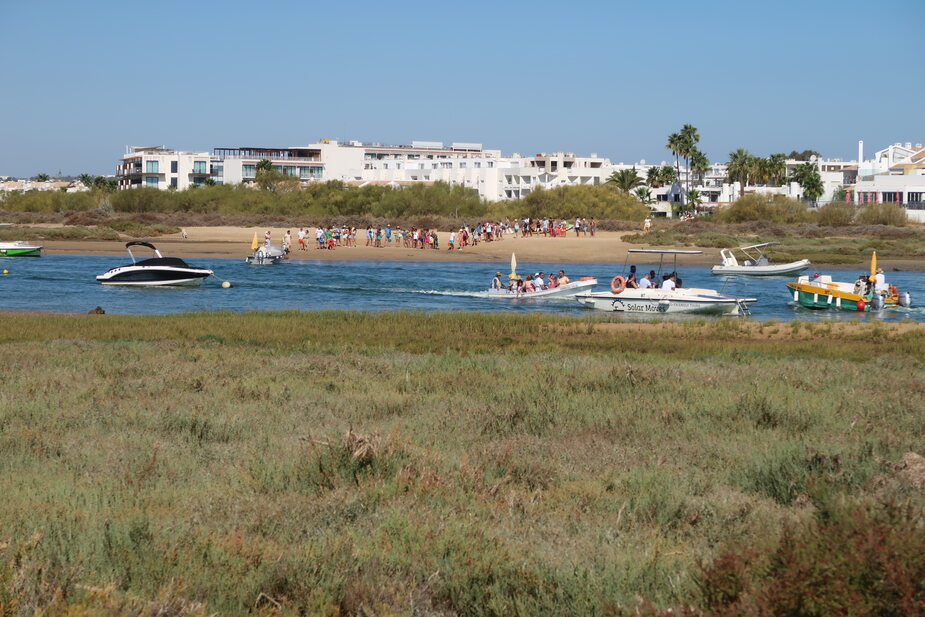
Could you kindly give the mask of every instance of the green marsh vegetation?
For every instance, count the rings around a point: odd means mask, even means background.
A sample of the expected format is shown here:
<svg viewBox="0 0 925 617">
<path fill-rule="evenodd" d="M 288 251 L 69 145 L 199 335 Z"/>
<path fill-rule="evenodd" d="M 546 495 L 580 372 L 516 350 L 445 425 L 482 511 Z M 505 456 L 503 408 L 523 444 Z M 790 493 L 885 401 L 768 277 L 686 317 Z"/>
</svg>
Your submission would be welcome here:
<svg viewBox="0 0 925 617">
<path fill-rule="evenodd" d="M 624 615 L 640 609 L 655 616 L 670 607 L 692 614 L 753 614 L 810 594 L 823 613 L 863 587 L 869 612 L 921 600 L 925 578 L 920 513 L 925 499 L 908 452 L 923 453 L 925 329 L 919 326 L 832 324 L 792 327 L 732 320 L 642 324 L 530 315 L 310 312 L 154 316 L 1 316 L 0 340 L 6 361 L 0 382 L 0 614 L 107 615 Z"/>
</svg>

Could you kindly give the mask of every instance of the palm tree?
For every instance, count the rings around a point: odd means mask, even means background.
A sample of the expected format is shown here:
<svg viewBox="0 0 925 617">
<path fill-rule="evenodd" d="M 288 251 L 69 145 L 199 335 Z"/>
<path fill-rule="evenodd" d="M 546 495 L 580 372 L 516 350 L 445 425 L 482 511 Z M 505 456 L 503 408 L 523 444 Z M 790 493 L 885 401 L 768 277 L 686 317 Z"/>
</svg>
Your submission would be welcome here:
<svg viewBox="0 0 925 617">
<path fill-rule="evenodd" d="M 669 185 L 677 180 L 676 169 L 668 165 L 662 166 L 659 171 L 659 174 L 661 185 Z"/>
<path fill-rule="evenodd" d="M 612 173 L 608 178 L 606 182 L 614 185 L 620 190 L 624 192 L 629 192 L 640 185 L 642 181 L 637 172 L 635 167 L 628 169 L 623 169 Z"/>
<path fill-rule="evenodd" d="M 780 186 L 781 183 L 786 175 L 786 156 L 782 153 L 775 153 L 768 156 L 767 159 L 767 164 L 768 182 L 775 186 Z"/>
<path fill-rule="evenodd" d="M 699 175 L 701 183 L 703 182 L 705 173 L 709 170 L 710 164 L 708 159 L 705 154 L 695 147 L 692 152 L 690 158 L 690 165 L 691 171 Z"/>
<path fill-rule="evenodd" d="M 50 179 L 49 178 L 48 174 L 44 173 L 38 173 L 34 178 L 35 181 L 40 182 L 46 182 Z"/>
<path fill-rule="evenodd" d="M 700 204 L 702 203 L 702 199 L 701 195 L 699 191 L 695 189 L 691 189 L 688 196 L 689 200 L 689 204 L 693 211 L 696 213 Z"/>
<path fill-rule="evenodd" d="M 675 169 L 676 171 L 676 178 L 680 178 L 680 169 L 679 162 L 681 153 L 684 149 L 683 140 L 683 136 L 679 133 L 672 133 L 669 137 L 665 147 L 670 150 L 676 159 Z M 683 202 L 683 194 L 682 196 L 682 204 Z"/>
<path fill-rule="evenodd" d="M 273 171 L 273 166 L 271 161 L 267 159 L 262 159 L 256 163 L 255 168 L 256 171 Z"/>
<path fill-rule="evenodd" d="M 797 182 L 802 188 L 804 198 L 810 201 L 814 204 L 824 192 L 824 187 L 816 164 L 812 162 L 806 162 L 793 170 L 791 177 L 791 181 Z"/>
<path fill-rule="evenodd" d="M 753 170 L 754 165 L 753 161 L 754 157 L 744 148 L 739 148 L 734 152 L 730 153 L 727 165 L 727 179 L 728 183 L 739 182 L 742 188 L 742 194 L 748 184 L 750 175 Z"/>
<path fill-rule="evenodd" d="M 648 169 L 646 179 L 646 183 L 649 187 L 654 188 L 659 188 L 663 183 L 661 174 L 661 170 L 658 166 L 653 166 Z"/>
<path fill-rule="evenodd" d="M 681 155 L 685 160 L 687 172 L 687 191 L 690 192 L 691 176 L 690 160 L 692 155 L 696 150 L 696 145 L 699 141 L 700 137 L 697 128 L 689 124 L 684 124 L 680 132 L 681 140 Z"/>
<path fill-rule="evenodd" d="M 653 202 L 651 190 L 648 186 L 639 186 L 632 191 L 632 194 L 638 198 L 644 205 L 649 205 Z"/>
<path fill-rule="evenodd" d="M 90 188 L 93 184 L 94 177 L 89 174 L 83 173 L 78 178 L 81 183 L 86 187 Z"/>
</svg>

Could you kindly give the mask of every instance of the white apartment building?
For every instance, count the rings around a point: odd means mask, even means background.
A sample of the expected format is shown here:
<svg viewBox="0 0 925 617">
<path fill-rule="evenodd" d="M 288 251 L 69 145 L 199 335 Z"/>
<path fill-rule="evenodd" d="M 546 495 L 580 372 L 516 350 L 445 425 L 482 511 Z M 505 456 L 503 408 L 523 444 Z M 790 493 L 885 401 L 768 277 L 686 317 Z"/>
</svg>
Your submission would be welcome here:
<svg viewBox="0 0 925 617">
<path fill-rule="evenodd" d="M 195 185 L 203 184 L 209 178 L 216 179 L 221 177 L 221 162 L 217 161 L 207 152 L 185 152 L 177 151 L 161 146 L 149 146 L 139 147 L 126 147 L 126 153 L 119 161 L 116 168 L 116 176 L 120 190 L 141 187 L 155 188 L 165 190 L 172 187 L 178 190 L 183 190 Z"/>
<path fill-rule="evenodd" d="M 862 151 L 864 142 L 859 142 L 859 158 L 862 162 L 856 166 L 844 170 L 844 183 L 848 190 L 846 199 L 855 204 L 880 203 L 897 203 L 905 208 L 910 219 L 920 222 L 925 222 L 925 150 L 922 143 L 896 143 L 875 153 L 871 160 L 863 160 Z"/>
</svg>

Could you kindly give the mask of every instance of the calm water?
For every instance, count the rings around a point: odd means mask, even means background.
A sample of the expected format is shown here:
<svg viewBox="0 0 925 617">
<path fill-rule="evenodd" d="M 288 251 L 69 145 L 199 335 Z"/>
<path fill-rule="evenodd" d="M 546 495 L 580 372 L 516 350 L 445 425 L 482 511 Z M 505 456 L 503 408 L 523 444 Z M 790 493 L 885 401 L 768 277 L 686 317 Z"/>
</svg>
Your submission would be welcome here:
<svg viewBox="0 0 925 617">
<path fill-rule="evenodd" d="M 108 313 L 148 314 L 214 310 L 234 311 L 299 309 L 304 311 L 321 309 L 479 311 L 537 311 L 584 316 L 593 313 L 573 300 L 489 300 L 470 296 L 487 288 L 494 271 L 509 272 L 509 263 L 354 262 L 300 261 L 274 266 L 249 266 L 241 260 L 219 259 L 190 259 L 192 265 L 211 268 L 216 272 L 198 288 L 130 288 L 101 286 L 94 277 L 110 268 L 131 262 L 127 257 L 115 257 L 46 255 L 40 258 L 0 258 L 0 270 L 9 269 L 9 274 L 0 277 L 3 309 L 71 312 L 82 313 L 101 305 Z M 887 281 L 911 293 L 914 308 L 863 314 L 834 311 L 813 311 L 794 306 L 785 285 L 792 277 L 752 278 L 728 278 L 712 276 L 707 267 L 678 268 L 685 287 L 706 287 L 759 298 L 752 310 L 752 319 L 775 319 L 925 321 L 925 273 L 887 272 Z M 622 264 L 568 264 L 519 262 L 518 273 L 566 270 L 570 277 L 595 276 L 601 281 L 596 290 L 607 290 L 611 277 L 622 272 Z M 859 272 L 822 270 L 837 279 L 854 280 Z M 656 268 L 657 264 L 637 263 L 640 273 Z M 226 280 L 232 283 L 232 289 L 222 289 L 220 283 Z M 626 317 L 662 319 L 666 317 L 633 315 Z"/>
</svg>

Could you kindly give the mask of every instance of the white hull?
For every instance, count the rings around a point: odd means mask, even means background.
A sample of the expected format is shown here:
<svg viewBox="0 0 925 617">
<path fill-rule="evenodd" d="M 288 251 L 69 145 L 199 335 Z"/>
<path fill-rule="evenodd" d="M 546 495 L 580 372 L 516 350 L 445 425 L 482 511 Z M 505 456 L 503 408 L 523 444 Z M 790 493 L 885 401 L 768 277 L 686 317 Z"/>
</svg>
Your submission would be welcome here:
<svg viewBox="0 0 925 617">
<path fill-rule="evenodd" d="M 576 294 L 588 291 L 598 283 L 596 279 L 584 280 L 574 281 L 562 286 L 552 289 L 543 290 L 518 294 L 516 291 L 510 291 L 506 289 L 494 290 L 489 290 L 477 296 L 494 299 L 546 299 L 569 298 L 575 296 Z"/>
<path fill-rule="evenodd" d="M 784 264 L 768 265 L 717 265 L 712 267 L 712 274 L 717 275 L 738 275 L 761 276 L 775 276 L 799 274 L 809 268 L 810 264 L 810 260 L 805 259 Z"/>
<path fill-rule="evenodd" d="M 719 294 L 715 290 L 703 289 L 685 288 L 672 291 L 657 289 L 627 289 L 619 294 L 604 292 L 581 294 L 575 296 L 576 300 L 584 306 L 598 310 L 614 312 L 661 314 L 679 313 L 721 315 L 735 315 L 745 312 L 747 305 L 755 302 L 756 298 L 736 298 Z"/>
</svg>

